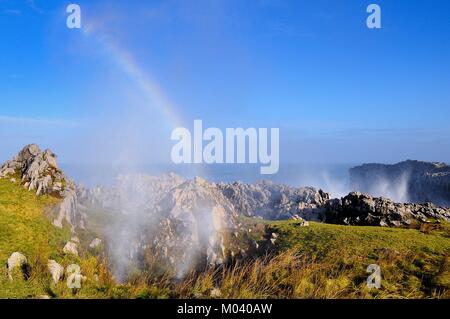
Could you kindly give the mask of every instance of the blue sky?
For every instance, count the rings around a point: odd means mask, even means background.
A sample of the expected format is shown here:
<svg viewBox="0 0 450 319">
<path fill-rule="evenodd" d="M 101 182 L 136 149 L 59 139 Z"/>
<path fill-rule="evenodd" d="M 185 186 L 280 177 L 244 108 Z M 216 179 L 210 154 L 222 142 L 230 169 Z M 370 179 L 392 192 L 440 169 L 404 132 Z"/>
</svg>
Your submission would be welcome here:
<svg viewBox="0 0 450 319">
<path fill-rule="evenodd" d="M 65 26 L 67 1 L 21 0 L 1 0 L 0 6 L 0 160 L 7 159 L 25 144 L 34 142 L 53 149 L 64 163 L 122 161 L 164 162 L 170 160 L 170 131 L 176 123 L 191 127 L 194 119 L 202 119 L 205 126 L 226 127 L 280 127 L 281 162 L 352 162 L 395 162 L 410 158 L 435 161 L 450 161 L 450 2 L 446 0 L 336 1 L 241 0 L 143 1 L 75 1 L 82 9 L 82 30 L 70 30 Z M 382 7 L 382 30 L 369 30 L 366 26 L 366 6 L 375 2 Z"/>
</svg>

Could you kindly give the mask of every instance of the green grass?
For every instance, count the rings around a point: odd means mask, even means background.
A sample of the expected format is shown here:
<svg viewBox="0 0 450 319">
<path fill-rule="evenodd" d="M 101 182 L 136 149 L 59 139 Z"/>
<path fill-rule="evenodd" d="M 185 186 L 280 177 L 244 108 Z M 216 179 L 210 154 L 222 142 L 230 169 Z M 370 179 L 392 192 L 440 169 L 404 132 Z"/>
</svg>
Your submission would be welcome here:
<svg viewBox="0 0 450 319">
<path fill-rule="evenodd" d="M 27 281 L 21 280 L 9 281 L 6 277 L 6 267 L 4 267 L 9 256 L 16 251 L 23 253 L 28 258 L 30 263 L 36 265 L 45 259 L 60 259 L 61 256 L 58 248 L 67 240 L 69 235 L 66 231 L 55 228 L 44 214 L 44 209 L 57 204 L 57 200 L 47 196 L 38 197 L 32 192 L 28 192 L 17 184 L 12 183 L 8 180 L 0 179 L 0 260 L 2 264 L 0 276 L 0 297 L 25 297 L 39 294 L 43 294 L 40 282 L 33 277 Z"/>
<path fill-rule="evenodd" d="M 48 196 L 37 196 L 32 192 L 27 191 L 17 183 L 13 183 L 8 180 L 0 179 L 0 262 L 2 266 L 0 272 L 0 298 L 37 298 L 43 295 L 48 295 L 52 297 L 76 298 L 87 298 L 92 297 L 101 298 L 110 297 L 109 289 L 112 285 L 109 273 L 95 257 L 83 252 L 81 257 L 67 256 L 62 253 L 62 249 L 71 236 L 69 229 L 59 229 L 52 224 L 49 215 L 49 210 L 59 203 L 58 199 Z M 65 267 L 73 263 L 80 265 L 83 274 L 88 277 L 87 282 L 82 289 L 74 294 L 72 290 L 67 288 L 65 281 L 60 282 L 57 286 L 53 285 L 47 267 L 48 259 L 53 259 Z M 6 262 L 10 255 L 17 250 L 26 256 L 31 266 L 31 276 L 28 280 L 24 280 L 17 275 L 12 282 L 7 277 Z M 93 280 L 98 276 L 100 280 Z"/>
<path fill-rule="evenodd" d="M 417 229 L 408 229 L 334 225 L 311 222 L 309 227 L 300 227 L 296 221 L 285 221 L 271 223 L 268 229 L 280 235 L 277 245 L 278 251 L 293 251 L 307 261 L 310 265 L 317 264 L 323 269 L 318 273 L 312 274 L 318 278 L 325 276 L 324 281 L 332 285 L 334 281 L 345 282 L 341 297 L 410 298 L 449 297 L 450 285 L 449 261 L 450 251 L 450 225 L 446 222 L 430 232 L 425 233 Z M 382 277 L 382 289 L 367 290 L 365 286 L 367 276 L 366 269 L 369 264 L 376 264 L 381 267 Z"/>
</svg>

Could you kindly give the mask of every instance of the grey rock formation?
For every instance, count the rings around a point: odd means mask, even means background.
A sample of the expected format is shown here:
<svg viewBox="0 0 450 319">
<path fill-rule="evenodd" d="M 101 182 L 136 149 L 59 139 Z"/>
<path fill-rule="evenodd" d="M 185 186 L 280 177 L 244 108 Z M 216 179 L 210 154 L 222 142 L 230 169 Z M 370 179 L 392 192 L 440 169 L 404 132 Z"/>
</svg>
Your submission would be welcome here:
<svg viewBox="0 0 450 319">
<path fill-rule="evenodd" d="M 443 163 L 434 163 L 408 160 L 394 165 L 376 164 L 366 164 L 350 169 L 350 186 L 352 190 L 364 192 L 377 196 L 382 195 L 392 198 L 397 201 L 421 203 L 424 202 L 432 202 L 437 205 L 450 206 L 450 166 Z"/>
<path fill-rule="evenodd" d="M 22 184 L 29 190 L 35 190 L 37 195 L 55 193 L 60 194 L 64 189 L 63 185 L 66 181 L 64 174 L 59 169 L 56 163 L 56 157 L 54 153 L 49 150 L 41 151 L 37 144 L 31 144 L 26 146 L 12 159 L 3 164 L 0 170 L 0 177 L 6 177 L 10 175 L 15 175 L 20 176 Z"/>
<path fill-rule="evenodd" d="M 58 215 L 54 222 L 57 227 L 62 227 L 65 220 L 70 226 L 74 233 L 77 227 L 84 228 L 84 216 L 78 207 L 78 193 L 82 190 L 61 171 L 58 167 L 55 154 L 49 150 L 41 151 L 38 145 L 34 144 L 26 145 L 13 159 L 3 164 L 0 168 L 0 178 L 19 179 L 23 187 L 31 191 L 35 191 L 37 195 L 42 195 L 47 194 L 62 198 L 62 202 L 58 210 Z"/>
<path fill-rule="evenodd" d="M 151 263 L 146 256 L 165 264 L 179 276 L 196 266 L 222 263 L 225 257 L 224 234 L 226 230 L 235 227 L 236 213 L 232 204 L 214 184 L 200 178 L 187 181 L 173 173 L 159 177 L 140 175 L 120 176 L 116 184 L 111 187 L 98 187 L 90 191 L 88 196 L 83 204 L 93 207 L 100 207 L 110 213 L 112 222 L 109 229 L 105 232 L 106 243 L 113 262 L 119 270 L 116 275 L 122 278 L 125 274 L 120 269 L 125 267 L 130 262 L 135 265 L 140 265 L 144 262 Z M 128 256 L 126 261 L 122 256 Z"/>
<path fill-rule="evenodd" d="M 68 254 L 72 254 L 78 256 L 78 251 L 77 244 L 74 242 L 69 241 L 69 242 L 65 243 L 67 244 L 63 247 L 63 253 Z"/>
<path fill-rule="evenodd" d="M 157 236 L 152 240 L 158 254 L 162 254 L 166 259 L 175 256 L 173 261 L 174 265 L 185 265 L 199 260 L 203 256 L 207 264 L 219 264 L 223 262 L 226 255 L 224 234 L 228 231 L 236 228 L 236 222 L 237 214 L 233 206 L 216 187 L 214 184 L 200 178 L 185 182 L 171 190 L 157 205 L 157 209 L 163 218 L 160 224 L 160 228 L 167 235 L 163 236 Z M 174 250 L 184 252 L 180 254 L 174 254 Z M 178 269 L 183 271 L 186 269 Z"/>
<path fill-rule="evenodd" d="M 30 273 L 30 268 L 26 256 L 19 252 L 13 252 L 7 261 L 7 268 L 8 276 L 10 280 L 13 280 L 13 273 L 16 268 L 20 269 L 21 275 L 22 273 L 23 278 L 27 279 L 29 277 Z"/>
<path fill-rule="evenodd" d="M 229 183 L 218 183 L 217 187 L 233 205 L 236 211 L 247 216 L 258 216 L 266 219 L 277 220 L 302 218 L 308 220 L 320 220 L 324 211 L 322 207 L 329 199 L 329 194 L 311 187 L 296 188 L 280 184 L 276 184 L 267 181 L 264 181 L 253 184 L 247 184 L 239 182 Z"/>
<path fill-rule="evenodd" d="M 63 198 L 58 210 L 57 216 L 53 222 L 56 227 L 63 228 L 63 222 L 66 221 L 71 228 L 71 232 L 75 233 L 77 228 L 85 229 L 85 210 L 83 206 L 79 205 L 79 194 L 78 187 L 74 184 L 69 187 L 65 189 L 62 193 Z"/>
<path fill-rule="evenodd" d="M 326 206 L 325 223 L 352 225 L 375 226 L 392 226 L 397 227 L 410 225 L 415 222 L 428 222 L 438 220 L 450 221 L 450 209 L 446 208 L 438 207 L 430 203 L 422 204 L 407 204 L 395 203 L 389 199 L 380 197 L 376 198 L 364 193 L 354 192 L 340 199 L 334 199 L 329 201 Z"/>
<path fill-rule="evenodd" d="M 118 212 L 120 223 L 113 225 L 104 235 L 112 257 L 119 266 L 124 263 L 123 256 L 127 256 L 137 265 L 149 255 L 169 265 L 179 276 L 192 267 L 208 264 L 219 264 L 225 261 L 229 255 L 226 242 L 227 234 L 235 232 L 238 228 L 237 218 L 239 214 L 270 219 L 297 219 L 320 220 L 324 211 L 323 207 L 330 195 L 313 188 L 296 188 L 265 182 L 246 184 L 238 182 L 230 184 L 209 182 L 201 178 L 186 180 L 174 174 L 157 177 L 142 175 L 132 175 L 120 176 L 115 184 L 109 187 L 97 187 L 89 191 L 83 205 L 99 207 L 110 212 L 112 217 Z"/>
</svg>

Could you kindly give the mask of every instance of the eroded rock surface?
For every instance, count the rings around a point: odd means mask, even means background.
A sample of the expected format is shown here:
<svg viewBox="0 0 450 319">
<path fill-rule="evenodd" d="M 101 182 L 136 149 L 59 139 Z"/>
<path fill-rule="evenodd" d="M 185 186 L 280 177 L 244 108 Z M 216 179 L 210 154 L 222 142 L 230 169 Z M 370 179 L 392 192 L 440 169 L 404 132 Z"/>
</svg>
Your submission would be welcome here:
<svg viewBox="0 0 450 319">
<path fill-rule="evenodd" d="M 252 184 L 248 184 L 239 182 L 229 183 L 218 183 L 217 187 L 233 205 L 236 211 L 247 216 L 258 216 L 263 218 L 272 220 L 295 219 L 299 217 L 308 220 L 320 220 L 324 211 L 323 207 L 326 202 L 330 198 L 329 194 L 311 187 L 305 187 L 297 188 L 265 181 Z"/>
<path fill-rule="evenodd" d="M 111 228 L 104 234 L 112 257 L 121 268 L 131 260 L 135 264 L 150 263 L 149 259 L 155 259 L 169 265 L 180 275 L 191 267 L 202 265 L 223 263 L 232 254 L 227 248 L 227 237 L 239 229 L 238 215 L 243 215 L 269 219 L 295 219 L 320 220 L 324 210 L 324 205 L 329 195 L 313 188 L 296 188 L 264 182 L 254 184 L 234 183 L 213 183 L 200 178 L 186 180 L 174 174 L 157 177 L 142 175 L 132 175 L 120 176 L 115 184 L 109 187 L 98 187 L 89 191 L 85 205 L 96 206 L 111 212 L 111 221 L 116 217 L 121 222 L 112 222 Z"/>
<path fill-rule="evenodd" d="M 57 213 L 57 217 L 54 221 L 55 226 L 62 227 L 65 220 L 70 226 L 72 231 L 75 232 L 77 227 L 84 228 L 85 226 L 84 221 L 85 217 L 78 206 L 78 193 L 82 191 L 74 182 L 67 178 L 57 164 L 56 156 L 51 150 L 47 149 L 43 151 L 35 144 L 31 144 L 26 146 L 12 159 L 4 163 L 0 169 L 0 178 L 8 178 L 14 182 L 18 179 L 23 187 L 30 191 L 35 191 L 38 196 L 47 194 L 62 198 L 62 202 Z"/>
<path fill-rule="evenodd" d="M 396 203 L 389 199 L 380 197 L 373 197 L 367 194 L 357 192 L 353 192 L 348 195 L 340 199 L 334 199 L 329 201 L 326 206 L 326 213 L 324 221 L 327 223 L 351 225 L 384 226 L 392 226 L 397 227 L 410 225 L 415 222 L 427 222 L 443 220 L 450 221 L 450 209 L 436 206 L 430 203 L 420 204 L 408 204 Z"/>
<path fill-rule="evenodd" d="M 0 170 L 0 177 L 16 176 L 20 178 L 22 184 L 29 190 L 35 190 L 37 195 L 54 193 L 61 194 L 65 188 L 66 179 L 56 162 L 56 155 L 48 149 L 42 152 L 37 144 L 31 144 L 26 146 L 12 159 L 3 164 Z"/>
</svg>

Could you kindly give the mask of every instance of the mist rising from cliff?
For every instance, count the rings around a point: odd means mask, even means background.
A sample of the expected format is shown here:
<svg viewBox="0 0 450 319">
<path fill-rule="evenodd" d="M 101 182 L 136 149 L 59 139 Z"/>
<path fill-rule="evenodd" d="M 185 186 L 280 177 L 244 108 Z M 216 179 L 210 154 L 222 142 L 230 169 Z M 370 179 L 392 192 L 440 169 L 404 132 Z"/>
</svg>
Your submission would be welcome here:
<svg viewBox="0 0 450 319">
<path fill-rule="evenodd" d="M 390 178 L 382 176 L 378 176 L 371 180 L 365 181 L 363 186 L 356 187 L 353 191 L 359 191 L 364 192 L 376 197 L 385 197 L 390 199 L 396 202 L 402 203 L 406 203 L 410 201 L 410 197 L 408 189 L 410 178 L 410 174 L 405 172 L 396 178 Z"/>
<path fill-rule="evenodd" d="M 113 186 L 100 188 L 92 193 L 108 215 L 108 219 L 104 223 L 103 235 L 107 244 L 109 258 L 115 278 L 121 282 L 125 281 L 134 270 L 152 269 L 153 264 L 157 264 L 158 271 L 164 271 L 178 278 L 182 278 L 198 264 L 213 263 L 221 258 L 220 249 L 221 243 L 219 233 L 223 227 L 222 220 L 224 212 L 214 205 L 208 205 L 210 192 L 198 180 L 186 181 L 180 177 L 172 174 L 157 177 L 143 174 L 121 175 Z"/>
</svg>

